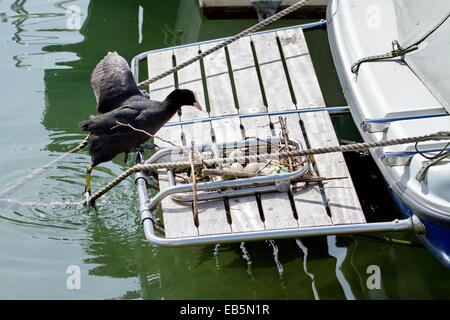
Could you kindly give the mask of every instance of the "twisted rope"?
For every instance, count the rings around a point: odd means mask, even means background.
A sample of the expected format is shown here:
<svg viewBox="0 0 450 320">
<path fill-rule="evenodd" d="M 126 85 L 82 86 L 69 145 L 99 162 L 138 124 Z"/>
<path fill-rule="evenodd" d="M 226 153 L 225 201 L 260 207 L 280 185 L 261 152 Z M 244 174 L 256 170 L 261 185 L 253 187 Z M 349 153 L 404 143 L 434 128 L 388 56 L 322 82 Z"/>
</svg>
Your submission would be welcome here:
<svg viewBox="0 0 450 320">
<path fill-rule="evenodd" d="M 70 150 L 48 163 L 40 167 L 35 169 L 29 174 L 18 179 L 13 185 L 6 188 L 0 191 L 0 196 L 4 196 L 4 195 L 8 194 L 18 187 L 22 185 L 26 182 L 40 174 L 46 169 L 51 166 L 60 161 L 70 154 L 78 151 L 84 148 L 88 143 L 88 139 L 89 135 L 87 136 L 86 136 L 84 140 L 82 140 L 78 146 Z"/>
<path fill-rule="evenodd" d="M 446 140 L 450 138 L 450 131 L 444 131 L 426 135 L 388 140 L 387 141 L 359 143 L 337 146 L 311 149 L 290 151 L 276 153 L 257 155 L 251 155 L 232 158 L 204 159 L 196 160 L 194 165 L 209 165 L 230 163 L 239 162 L 256 162 L 264 160 L 269 160 L 281 158 L 314 155 L 338 152 L 347 152 L 360 151 L 378 147 L 383 147 L 411 143 L 419 141 L 436 140 Z M 91 196 L 91 200 L 94 201 L 106 193 L 119 184 L 129 176 L 140 171 L 149 171 L 163 169 L 172 169 L 189 168 L 192 164 L 188 161 L 177 161 L 171 162 L 145 164 L 138 164 L 128 169 L 104 187 Z M 80 203 L 84 205 L 86 202 L 85 200 Z"/>
<path fill-rule="evenodd" d="M 389 59 L 397 57 L 401 57 L 403 58 L 406 53 L 419 49 L 419 44 L 421 43 L 433 33 L 450 17 L 450 11 L 436 26 L 429 31 L 421 38 L 414 43 L 410 45 L 405 48 L 401 47 L 397 40 L 392 41 L 392 46 L 393 50 L 390 52 L 384 54 L 371 56 L 360 59 L 351 65 L 351 69 L 352 73 L 357 73 L 362 63 L 377 61 Z"/>
<path fill-rule="evenodd" d="M 137 87 L 141 88 L 146 86 L 178 71 L 187 66 L 228 45 L 251 33 L 252 33 L 272 23 L 300 8 L 309 2 L 311 0 L 302 0 L 291 6 L 270 17 L 251 27 L 228 39 L 209 49 L 203 52 L 191 59 L 173 68 L 154 77 L 139 83 Z"/>
</svg>

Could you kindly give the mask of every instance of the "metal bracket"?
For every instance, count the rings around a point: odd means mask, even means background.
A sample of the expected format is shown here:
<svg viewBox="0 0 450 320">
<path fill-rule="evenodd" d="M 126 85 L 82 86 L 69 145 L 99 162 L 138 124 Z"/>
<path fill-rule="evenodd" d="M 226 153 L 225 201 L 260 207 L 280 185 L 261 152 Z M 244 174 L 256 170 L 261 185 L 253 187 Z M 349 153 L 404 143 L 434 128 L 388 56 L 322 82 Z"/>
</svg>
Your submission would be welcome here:
<svg viewBox="0 0 450 320">
<path fill-rule="evenodd" d="M 286 192 L 290 190 L 290 188 L 291 184 L 289 179 L 280 179 L 275 181 L 275 184 L 277 191 L 282 192 Z"/>
<path fill-rule="evenodd" d="M 362 121 L 360 125 L 363 131 L 366 132 L 370 133 L 379 132 L 386 132 L 390 125 L 390 123 L 380 123 L 370 122 L 366 122 Z"/>
<path fill-rule="evenodd" d="M 426 227 L 416 215 L 412 215 L 411 219 L 413 228 L 413 231 L 417 234 L 421 235 L 425 235 L 427 234 Z"/>
<path fill-rule="evenodd" d="M 137 172 L 135 175 L 135 182 L 139 179 L 143 179 L 146 183 L 147 186 L 152 188 L 155 189 L 159 190 L 159 182 L 154 178 L 145 174 L 146 173 L 141 172 Z"/>
<path fill-rule="evenodd" d="M 412 158 L 412 156 L 382 156 L 381 159 L 384 164 L 385 165 L 390 167 L 397 166 L 409 166 Z"/>
</svg>

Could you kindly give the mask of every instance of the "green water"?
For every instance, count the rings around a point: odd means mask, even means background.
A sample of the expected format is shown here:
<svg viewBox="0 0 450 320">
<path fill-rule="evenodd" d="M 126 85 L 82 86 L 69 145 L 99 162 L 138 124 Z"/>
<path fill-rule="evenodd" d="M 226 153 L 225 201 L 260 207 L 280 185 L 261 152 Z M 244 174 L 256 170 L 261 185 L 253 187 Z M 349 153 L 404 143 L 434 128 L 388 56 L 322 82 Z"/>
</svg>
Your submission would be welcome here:
<svg viewBox="0 0 450 320">
<path fill-rule="evenodd" d="M 98 215 L 77 208 L 45 207 L 28 207 L 0 202 L 0 299 L 106 299 L 110 298 L 143 299 L 359 299 L 449 298 L 450 273 L 424 248 L 394 245 L 361 239 L 328 237 L 251 243 L 176 249 L 156 248 L 146 242 L 137 215 L 137 198 L 131 178 L 98 201 Z M 48 162 L 76 145 L 85 135 L 78 130 L 77 123 L 95 111 L 95 99 L 89 84 L 90 72 L 108 50 L 116 50 L 129 61 L 134 55 L 147 50 L 233 35 L 256 22 L 252 20 L 205 20 L 199 13 L 194 0 L 139 1 L 135 0 L 119 1 L 96 0 L 90 1 L 0 1 L 0 124 L 1 128 L 0 189 Z M 82 197 L 84 168 L 89 162 L 89 155 L 84 151 L 70 156 L 8 196 L 20 201 L 78 201 Z M 399 215 L 387 194 L 379 174 L 370 159 L 349 154 L 348 161 L 369 219 L 394 218 Z M 308 43 L 327 104 L 331 106 L 345 104 L 332 62 L 325 31 L 320 30 L 307 33 Z M 94 173 L 94 189 L 104 185 L 128 167 L 120 156 L 113 161 L 99 166 Z M 333 117 L 340 138 L 358 140 L 359 136 L 349 116 Z M 381 289 L 368 289 L 366 282 L 369 276 L 366 269 L 372 265 L 379 266 L 381 273 Z M 68 268 L 73 264 L 81 269 L 80 289 L 67 288 Z M 66 15 L 66 8 L 76 5 L 80 10 L 80 28 L 70 29 L 67 24 L 76 27 L 77 17 Z M 270 28 L 302 23 L 306 21 L 283 20 Z M 386 235 L 417 242 L 413 234 Z"/>
</svg>

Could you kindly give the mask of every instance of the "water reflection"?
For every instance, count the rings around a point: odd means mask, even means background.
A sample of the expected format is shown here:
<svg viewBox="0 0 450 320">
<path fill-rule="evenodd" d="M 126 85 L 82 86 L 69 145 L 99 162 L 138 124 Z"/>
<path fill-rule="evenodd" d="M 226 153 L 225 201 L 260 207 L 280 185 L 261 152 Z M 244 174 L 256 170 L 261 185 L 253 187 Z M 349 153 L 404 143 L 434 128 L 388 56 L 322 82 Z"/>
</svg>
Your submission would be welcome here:
<svg viewBox="0 0 450 320">
<path fill-rule="evenodd" d="M 325 237 L 297 240 L 288 240 L 176 249 L 155 248 L 145 241 L 137 215 L 137 201 L 133 182 L 130 178 L 100 200 L 98 213 L 87 213 L 74 208 L 2 208 L 0 220 L 7 230 L 12 226 L 22 234 L 33 236 L 29 244 L 42 246 L 54 260 L 60 260 L 60 252 L 67 252 L 69 245 L 82 249 L 81 253 L 71 249 L 71 255 L 61 258 L 63 264 L 71 264 L 74 258 L 80 260 L 88 276 L 83 281 L 102 284 L 92 289 L 98 298 L 121 299 L 329 299 L 364 298 L 441 297 L 449 290 L 441 285 L 449 277 L 429 253 L 421 249 L 399 248 L 363 240 L 337 238 L 330 244 Z M 85 135 L 78 130 L 78 122 L 95 112 L 95 99 L 89 83 L 90 74 L 98 61 L 109 51 L 116 50 L 129 61 L 136 54 L 147 50 L 231 35 L 250 25 L 255 21 L 205 21 L 200 17 L 194 1 L 176 0 L 165 1 L 163 10 L 160 1 L 136 0 L 110 1 L 106 0 L 45 2 L 46 12 L 38 14 L 40 7 L 23 0 L 11 4 L 12 14 L 3 14 L 0 18 L 16 27 L 10 38 L 22 47 L 11 55 L 17 68 L 42 70 L 44 83 L 43 112 L 29 121 L 41 121 L 49 139 L 37 145 L 36 155 L 43 144 L 43 155 L 50 157 L 57 156 L 78 144 Z M 46 201 L 57 199 L 71 201 L 79 200 L 83 187 L 83 175 L 88 156 L 85 151 L 68 158 L 55 168 L 46 172 L 37 184 L 29 184 L 22 189 L 18 200 L 35 199 Z M 364 207 L 374 218 L 381 213 L 392 212 L 386 194 L 374 193 L 373 189 L 382 189 L 383 181 L 366 172 L 376 172 L 373 163 L 352 159 L 353 168 L 366 184 L 360 185 Z M 127 168 L 119 156 L 115 161 L 100 167 L 95 176 L 96 186 L 102 186 Z M 366 268 L 372 264 L 379 264 L 383 274 L 383 287 L 381 291 L 369 291 L 365 284 L 367 277 Z M 79 32 L 66 27 L 68 5 L 77 5 L 81 8 L 82 24 Z M 42 271 L 54 283 L 53 275 L 59 272 L 53 265 Z M 338 119 L 337 127 L 348 128 L 352 119 Z M 59 295 L 72 297 L 57 282 L 55 291 Z M 322 48 L 327 42 L 313 42 L 312 52 Z M 108 288 L 119 280 L 128 280 L 114 291 Z M 38 299 L 41 288 L 28 288 Z M 35 260 L 26 256 L 24 260 L 34 267 Z M 77 296 L 83 298 L 92 293 L 84 291 Z M 416 277 L 413 283 L 408 280 L 412 274 Z M 323 63 L 324 74 L 329 64 Z M 292 20 L 280 24 L 293 24 Z M 363 196 L 372 193 L 372 198 Z M 322 32 L 319 39 L 326 37 Z"/>
</svg>

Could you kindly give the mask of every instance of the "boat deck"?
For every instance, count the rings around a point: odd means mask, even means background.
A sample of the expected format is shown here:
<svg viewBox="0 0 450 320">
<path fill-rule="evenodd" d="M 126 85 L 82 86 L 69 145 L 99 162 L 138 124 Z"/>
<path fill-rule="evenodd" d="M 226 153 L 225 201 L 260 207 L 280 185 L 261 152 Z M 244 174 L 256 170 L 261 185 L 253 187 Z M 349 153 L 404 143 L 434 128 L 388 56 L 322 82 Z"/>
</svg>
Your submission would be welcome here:
<svg viewBox="0 0 450 320">
<path fill-rule="evenodd" d="M 210 19 L 232 19 L 255 18 L 256 14 L 255 8 L 251 5 L 251 0 L 199 0 L 198 2 L 201 10 L 206 17 Z M 329 1 L 330 0 L 312 0 L 307 4 L 303 8 L 289 15 L 290 18 L 314 18 L 312 19 L 323 18 L 325 15 L 326 7 Z M 298 2 L 298 0 L 281 0 L 280 7 L 283 9 Z"/>
<path fill-rule="evenodd" d="M 216 52 L 170 76 L 156 82 L 149 87 L 150 99 L 163 100 L 175 87 L 190 89 L 196 93 L 197 99 L 204 107 L 203 112 L 185 107 L 170 122 L 202 119 L 226 115 L 236 115 L 230 117 L 204 122 L 198 122 L 162 128 L 157 135 L 178 145 L 190 146 L 192 139 L 196 145 L 214 142 L 227 142 L 256 137 L 263 139 L 281 134 L 278 116 L 271 116 L 271 112 L 305 109 L 325 106 L 305 39 L 301 28 L 289 28 L 247 36 L 222 50 Z M 181 204 L 168 197 L 162 201 L 162 207 L 166 238 L 173 238 L 255 231 L 291 229 L 361 223 L 366 221 L 345 161 L 341 152 L 314 156 L 317 173 L 323 177 L 348 177 L 344 179 L 326 181 L 321 185 L 314 183 L 307 185 L 300 183 L 293 191 L 262 194 L 198 203 L 198 221 L 195 221 L 192 207 Z M 328 111 L 286 114 L 285 118 L 289 136 L 302 142 L 304 146 L 313 148 L 339 145 Z M 155 76 L 217 44 L 214 40 L 190 45 L 151 52 L 147 56 L 149 77 Z M 166 173 L 162 169 L 159 173 L 160 191 L 169 186 Z M 238 117 L 242 114 L 270 113 L 268 115 L 255 117 Z M 168 144 L 157 141 L 159 147 L 173 147 Z"/>
</svg>

